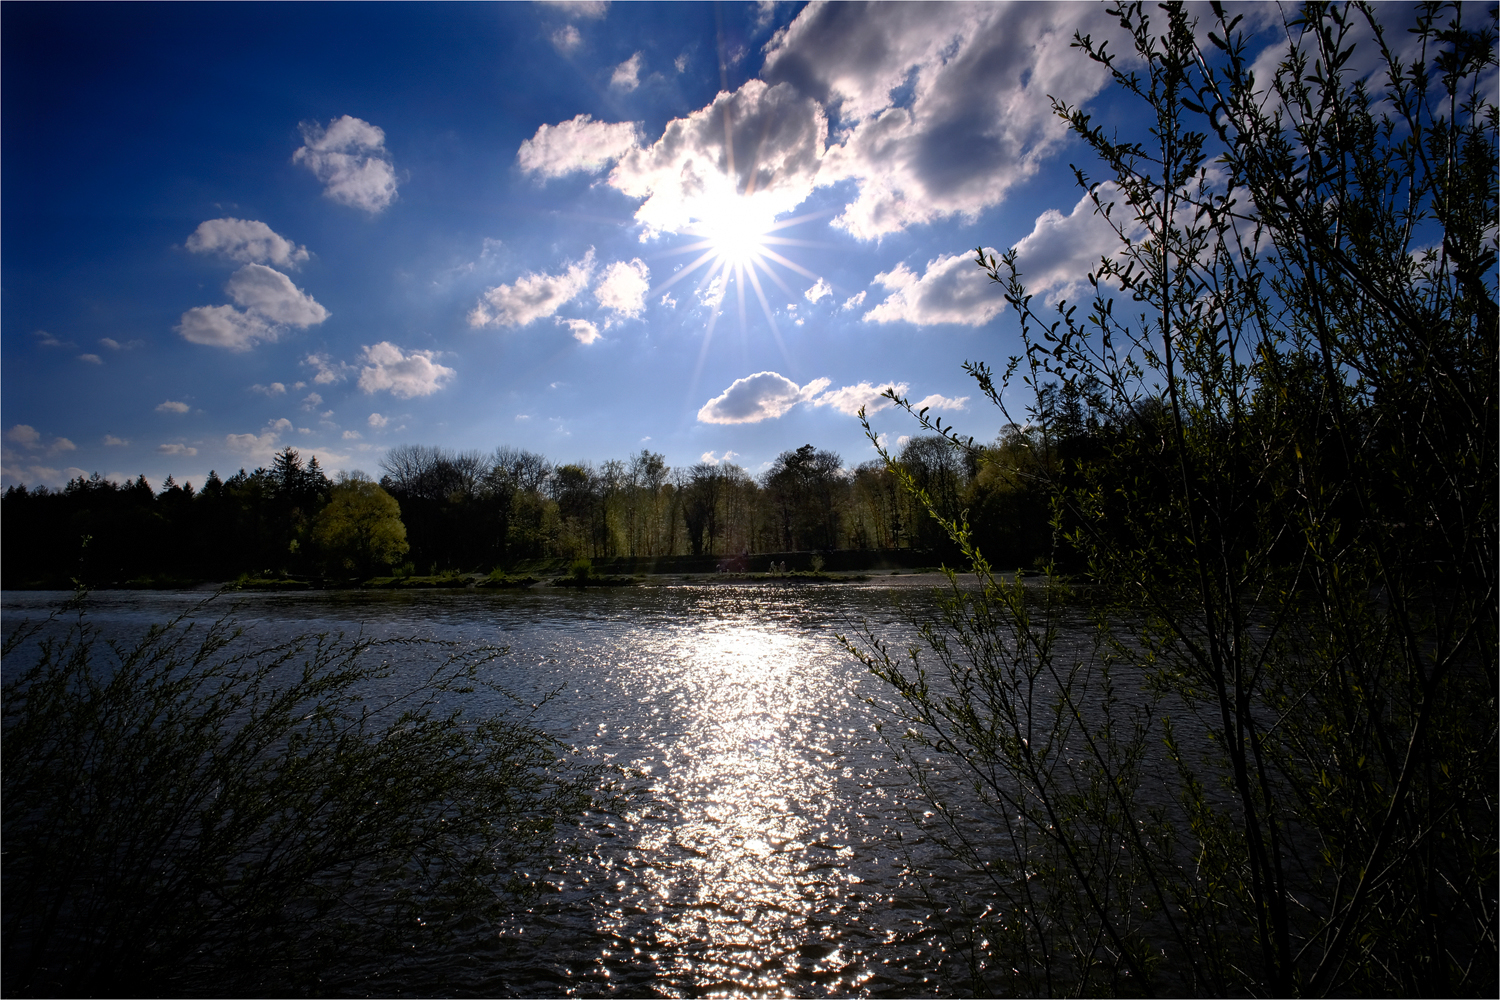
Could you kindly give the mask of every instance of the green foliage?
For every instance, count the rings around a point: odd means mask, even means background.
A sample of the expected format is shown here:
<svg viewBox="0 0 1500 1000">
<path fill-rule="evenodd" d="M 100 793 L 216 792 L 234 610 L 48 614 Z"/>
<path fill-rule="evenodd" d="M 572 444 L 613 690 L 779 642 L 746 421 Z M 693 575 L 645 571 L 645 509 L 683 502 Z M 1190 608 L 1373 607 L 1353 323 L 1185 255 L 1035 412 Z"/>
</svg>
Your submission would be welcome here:
<svg viewBox="0 0 1500 1000">
<path fill-rule="evenodd" d="M 36 656 L 3 690 L 4 980 L 7 995 L 110 995 L 339 989 L 342 980 L 398 970 L 403 955 L 418 959 L 448 933 L 478 930 L 529 892 L 515 867 L 549 841 L 553 823 L 589 803 L 587 772 L 563 770 L 565 747 L 518 715 L 467 715 L 458 708 L 502 649 L 463 650 L 448 644 L 306 636 L 265 647 L 225 619 L 209 624 L 182 619 L 152 629 L 134 644 L 102 643 L 80 607 L 70 626 L 57 619 L 15 629 L 5 643 L 4 658 Z M 384 658 L 395 655 L 419 668 L 417 678 L 395 676 Z"/>
<path fill-rule="evenodd" d="M 334 486 L 328 503 L 318 515 L 313 531 L 314 538 L 333 566 L 361 577 L 371 575 L 376 569 L 396 563 L 409 549 L 399 504 L 384 490 L 369 480 L 348 479 Z"/>
<path fill-rule="evenodd" d="M 1110 171 L 1108 186 L 1077 175 L 1121 240 L 1088 277 L 1096 292 L 1087 308 L 1034 302 L 1014 253 L 978 259 L 1019 314 L 1026 350 L 998 381 L 982 363 L 967 367 L 1003 411 L 1005 382 L 1017 373 L 1036 394 L 1027 429 L 1037 461 L 1014 472 L 1050 497 L 1059 556 L 1086 570 L 1086 585 L 1071 592 L 1052 563 L 1037 583 L 996 578 L 963 518 L 942 519 L 973 568 L 978 588 L 955 588 L 922 656 L 896 657 L 873 636 L 857 652 L 902 695 L 909 730 L 901 751 L 946 820 L 946 844 L 982 881 L 984 892 L 950 902 L 952 922 L 978 988 L 1015 993 L 1090 993 L 1494 995 L 1496 987 L 1497 567 L 1497 137 L 1494 8 L 1476 32 L 1445 7 L 1420 8 L 1412 64 L 1395 55 L 1372 8 L 1311 5 L 1287 25 L 1288 52 L 1270 80 L 1254 78 L 1231 12 L 1216 8 L 1212 32 L 1196 32 L 1184 8 L 1166 4 L 1163 24 L 1136 3 L 1116 9 L 1136 48 L 1128 65 L 1086 37 L 1077 41 L 1149 115 L 1150 141 L 1124 141 L 1065 103 L 1055 107 Z M 1358 33 L 1380 53 L 1381 71 L 1368 80 L 1349 69 Z M 890 468 L 936 517 L 941 505 L 906 468 Z M 963 784 L 927 760 L 957 762 Z"/>
</svg>

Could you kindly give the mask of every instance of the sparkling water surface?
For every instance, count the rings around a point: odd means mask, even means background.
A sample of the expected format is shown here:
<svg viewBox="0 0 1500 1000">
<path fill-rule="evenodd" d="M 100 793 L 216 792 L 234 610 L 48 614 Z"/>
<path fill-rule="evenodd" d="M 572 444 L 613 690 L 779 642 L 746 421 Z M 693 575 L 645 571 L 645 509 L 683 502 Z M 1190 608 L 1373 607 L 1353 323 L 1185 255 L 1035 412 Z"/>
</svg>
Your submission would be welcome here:
<svg viewBox="0 0 1500 1000">
<path fill-rule="evenodd" d="M 178 614 L 231 615 L 266 642 L 312 632 L 432 638 L 509 647 L 488 669 L 490 677 L 520 699 L 543 703 L 536 720 L 593 759 L 635 772 L 639 789 L 616 814 L 588 815 L 580 826 L 561 831 L 556 849 L 527 874 L 546 889 L 529 909 L 429 963 L 432 982 L 402 982 L 401 992 L 448 991 L 515 995 L 740 996 L 905 995 L 951 991 L 941 937 L 930 932 L 929 888 L 913 871 L 935 862 L 920 824 L 926 806 L 877 733 L 893 697 L 838 641 L 868 622 L 897 649 L 916 640 L 912 624 L 933 602 L 930 584 L 899 587 L 899 578 L 876 586 L 686 586 L 574 591 L 241 594 L 222 597 L 197 612 L 201 593 L 97 592 L 89 597 L 91 621 L 106 635 L 128 637 Z M 66 594 L 9 592 L 3 595 L 5 630 L 58 606 Z"/>
</svg>

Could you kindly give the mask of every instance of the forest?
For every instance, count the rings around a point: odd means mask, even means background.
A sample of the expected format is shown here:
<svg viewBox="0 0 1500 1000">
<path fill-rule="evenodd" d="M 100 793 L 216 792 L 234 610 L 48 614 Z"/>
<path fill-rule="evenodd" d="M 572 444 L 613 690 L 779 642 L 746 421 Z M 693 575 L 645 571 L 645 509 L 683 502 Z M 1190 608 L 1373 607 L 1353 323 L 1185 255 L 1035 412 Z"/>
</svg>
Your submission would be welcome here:
<svg viewBox="0 0 1500 1000">
<path fill-rule="evenodd" d="M 328 476 L 316 460 L 287 447 L 267 466 L 221 478 L 213 471 L 200 486 L 169 478 L 158 491 L 142 476 L 122 485 L 99 475 L 76 478 L 62 488 L 10 486 L 0 500 L 8 532 L 3 578 L 7 587 L 144 585 L 277 577 L 345 579 L 388 573 L 490 572 L 543 561 L 721 557 L 853 550 L 922 553 L 933 565 L 958 553 L 945 532 L 879 460 L 848 468 L 838 454 L 809 445 L 783 452 L 758 478 L 730 462 L 674 468 L 646 449 L 624 460 L 557 464 L 534 452 L 503 446 L 488 454 L 421 445 L 396 446 L 382 458 L 378 485 L 360 471 Z M 901 461 L 948 517 L 969 509 L 992 553 L 1028 566 L 1050 549 L 1048 504 L 1028 473 L 1053 447 L 1034 427 L 1011 425 L 990 447 L 964 451 L 937 434 L 913 437 L 900 450 Z M 380 537 L 360 538 L 361 525 Z"/>
</svg>

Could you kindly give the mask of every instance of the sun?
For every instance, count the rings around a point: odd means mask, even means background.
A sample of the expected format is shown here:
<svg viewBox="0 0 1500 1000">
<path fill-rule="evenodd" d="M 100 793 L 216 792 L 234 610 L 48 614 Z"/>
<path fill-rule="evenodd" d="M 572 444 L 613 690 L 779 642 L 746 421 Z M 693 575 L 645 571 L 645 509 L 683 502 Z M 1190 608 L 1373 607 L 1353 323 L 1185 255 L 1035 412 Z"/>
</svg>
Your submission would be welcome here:
<svg viewBox="0 0 1500 1000">
<path fill-rule="evenodd" d="M 697 234 L 702 236 L 708 249 L 723 264 L 736 269 L 751 266 L 765 254 L 767 236 L 775 226 L 775 219 L 767 215 L 750 197 L 730 196 L 712 206 L 694 228 Z"/>
</svg>

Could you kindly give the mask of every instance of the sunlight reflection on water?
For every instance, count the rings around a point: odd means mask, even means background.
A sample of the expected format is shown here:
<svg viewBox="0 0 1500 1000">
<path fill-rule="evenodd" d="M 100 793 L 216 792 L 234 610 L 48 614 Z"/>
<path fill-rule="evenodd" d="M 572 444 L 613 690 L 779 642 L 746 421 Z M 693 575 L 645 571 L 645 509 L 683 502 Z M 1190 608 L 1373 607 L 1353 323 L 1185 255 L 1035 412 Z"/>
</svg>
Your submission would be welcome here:
<svg viewBox="0 0 1500 1000">
<path fill-rule="evenodd" d="M 561 839 L 545 870 L 529 874 L 550 890 L 487 940 L 434 959 L 446 991 L 527 995 L 830 995 L 932 992 L 926 898 L 908 871 L 907 854 L 926 845 L 906 814 L 923 811 L 874 730 L 889 695 L 834 639 L 865 617 L 885 621 L 897 637 L 911 633 L 894 621 L 927 597 L 922 590 L 685 587 L 598 593 L 252 595 L 238 599 L 237 616 L 265 638 L 326 629 L 381 635 L 411 634 L 509 645 L 510 655 L 497 662 L 497 681 L 526 701 L 544 701 L 539 719 L 589 756 L 635 773 L 646 792 L 629 798 L 619 814 L 592 815 Z M 95 623 L 119 630 L 143 626 L 191 606 L 192 595 L 105 593 L 95 595 Z M 46 595 L 7 593 L 7 625 Z"/>
</svg>

